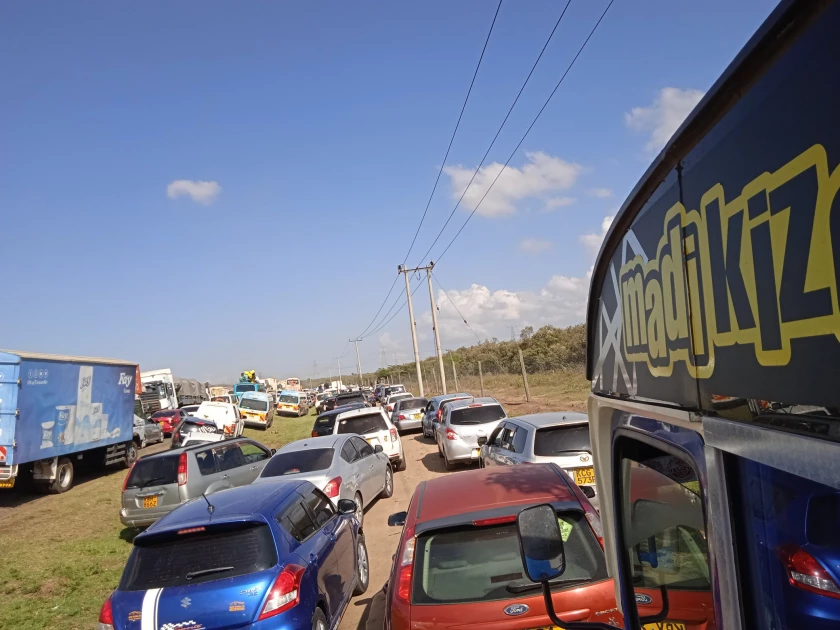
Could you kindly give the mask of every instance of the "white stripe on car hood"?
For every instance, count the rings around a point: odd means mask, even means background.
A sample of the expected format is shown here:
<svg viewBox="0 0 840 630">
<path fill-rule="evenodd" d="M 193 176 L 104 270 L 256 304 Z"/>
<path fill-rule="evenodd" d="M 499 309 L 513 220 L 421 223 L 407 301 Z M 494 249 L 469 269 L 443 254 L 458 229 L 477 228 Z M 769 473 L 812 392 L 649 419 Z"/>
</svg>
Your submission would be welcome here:
<svg viewBox="0 0 840 630">
<path fill-rule="evenodd" d="M 141 616 L 141 630 L 157 630 L 157 612 L 159 599 L 163 589 L 158 588 L 147 590 L 142 601 Z"/>
</svg>

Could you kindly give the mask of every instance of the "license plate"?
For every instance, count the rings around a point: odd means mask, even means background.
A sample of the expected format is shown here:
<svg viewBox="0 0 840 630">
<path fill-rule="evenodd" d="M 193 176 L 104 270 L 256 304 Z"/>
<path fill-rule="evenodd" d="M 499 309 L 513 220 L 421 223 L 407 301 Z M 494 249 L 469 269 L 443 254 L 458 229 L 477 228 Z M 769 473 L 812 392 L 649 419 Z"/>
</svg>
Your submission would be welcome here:
<svg viewBox="0 0 840 630">
<path fill-rule="evenodd" d="M 0 489 L 4 489 L 13 488 L 15 483 L 15 478 L 13 477 L 8 480 L 4 481 L 0 481 Z"/>
<path fill-rule="evenodd" d="M 411 418 L 416 420 L 418 419 L 421 419 L 421 414 L 419 413 L 415 413 L 417 414 L 412 414 Z"/>
<path fill-rule="evenodd" d="M 646 624 L 643 626 L 643 630 L 686 630 L 686 623 L 669 621 L 665 621 Z"/>
<path fill-rule="evenodd" d="M 591 485 L 595 483 L 594 467 L 575 469 L 575 481 L 577 485 Z"/>
<path fill-rule="evenodd" d="M 152 508 L 157 507 L 158 503 L 158 496 L 151 496 L 143 498 L 143 503 L 142 508 Z"/>
</svg>

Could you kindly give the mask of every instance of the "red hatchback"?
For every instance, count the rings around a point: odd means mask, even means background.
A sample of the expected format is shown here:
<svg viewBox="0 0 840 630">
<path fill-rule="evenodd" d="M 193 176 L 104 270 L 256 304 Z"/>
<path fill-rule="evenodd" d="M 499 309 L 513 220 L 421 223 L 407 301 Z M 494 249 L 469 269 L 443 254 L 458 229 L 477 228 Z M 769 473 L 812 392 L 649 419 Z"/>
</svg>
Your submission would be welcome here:
<svg viewBox="0 0 840 630">
<path fill-rule="evenodd" d="M 404 526 L 388 584 L 385 626 L 387 630 L 439 630 L 445 628 L 531 629 L 551 627 L 540 585 L 526 578 L 518 542 L 516 516 L 522 509 L 534 505 L 550 503 L 556 511 L 565 550 L 566 568 L 561 579 L 553 583 L 553 604 L 561 620 L 623 623 L 616 609 L 613 581 L 608 578 L 602 543 L 600 518 L 585 496 L 562 470 L 551 463 L 467 471 L 423 482 L 417 486 L 407 512 L 392 515 L 388 524 Z"/>
<path fill-rule="evenodd" d="M 155 412 L 152 417 L 152 420 L 160 425 L 165 436 L 169 436 L 172 432 L 174 428 L 183 418 L 187 416 L 186 412 L 180 409 L 169 409 Z"/>
</svg>

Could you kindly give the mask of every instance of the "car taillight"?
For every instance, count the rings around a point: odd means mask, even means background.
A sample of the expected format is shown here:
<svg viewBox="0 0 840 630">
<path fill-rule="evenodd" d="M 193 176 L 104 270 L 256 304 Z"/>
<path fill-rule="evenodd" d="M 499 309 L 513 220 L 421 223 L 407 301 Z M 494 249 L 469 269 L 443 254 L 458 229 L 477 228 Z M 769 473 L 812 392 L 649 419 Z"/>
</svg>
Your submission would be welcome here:
<svg viewBox="0 0 840 630">
<path fill-rule="evenodd" d="M 439 422 L 440 421 L 442 414 L 442 409 L 439 408 L 436 413 L 436 418 Z"/>
<path fill-rule="evenodd" d="M 318 437 L 318 435 L 317 431 L 313 430 L 311 433 L 311 437 Z"/>
<path fill-rule="evenodd" d="M 112 594 L 109 594 L 101 608 L 98 620 L 98 630 L 114 630 L 114 625 L 111 601 Z"/>
<path fill-rule="evenodd" d="M 404 420 L 406 419 L 404 414 L 400 414 L 398 417 L 399 420 Z"/>
<path fill-rule="evenodd" d="M 397 430 L 395 428 L 391 428 L 390 431 L 391 441 L 393 442 L 397 442 L 398 438 Z"/>
<path fill-rule="evenodd" d="M 594 535 L 603 549 L 604 545 L 603 530 L 599 516 L 588 500 L 584 502 L 581 502 L 584 509 L 586 518 Z"/>
<path fill-rule="evenodd" d="M 446 430 L 445 435 L 446 439 L 451 440 L 455 440 L 460 439 L 460 436 L 453 430 L 449 427 L 447 427 Z"/>
<path fill-rule="evenodd" d="M 495 525 L 516 522 L 518 516 L 514 515 L 509 515 L 511 516 L 507 516 L 485 519 L 473 520 L 473 525 L 478 527 Z"/>
<path fill-rule="evenodd" d="M 387 405 L 387 409 L 389 412 L 393 412 L 393 405 Z"/>
<path fill-rule="evenodd" d="M 182 452 L 179 457 L 178 467 L 177 472 L 177 477 L 178 485 L 181 486 L 186 485 L 188 476 L 187 457 L 187 452 Z"/>
<path fill-rule="evenodd" d="M 776 551 L 786 568 L 791 586 L 803 590 L 836 599 L 840 599 L 840 588 L 832 577 L 814 557 L 795 544 L 780 546 Z"/>
<path fill-rule="evenodd" d="M 413 536 L 413 531 L 405 533 L 412 536 L 406 542 L 400 562 L 397 584 L 397 598 L 404 603 L 410 603 L 415 545 L 416 540 Z"/>
<path fill-rule="evenodd" d="M 122 492 L 126 491 L 128 481 L 133 471 L 134 466 L 136 465 L 136 460 L 132 465 L 124 481 Z"/>
<path fill-rule="evenodd" d="M 258 620 L 262 620 L 282 613 L 296 606 L 300 600 L 300 586 L 302 577 L 305 571 L 304 567 L 294 564 L 290 564 L 285 566 L 274 582 L 269 592 L 264 606 Z"/>
<path fill-rule="evenodd" d="M 340 491 L 340 487 L 343 481 L 340 476 L 331 480 L 324 486 L 323 491 L 325 495 L 329 498 L 334 498 L 338 496 Z"/>
</svg>

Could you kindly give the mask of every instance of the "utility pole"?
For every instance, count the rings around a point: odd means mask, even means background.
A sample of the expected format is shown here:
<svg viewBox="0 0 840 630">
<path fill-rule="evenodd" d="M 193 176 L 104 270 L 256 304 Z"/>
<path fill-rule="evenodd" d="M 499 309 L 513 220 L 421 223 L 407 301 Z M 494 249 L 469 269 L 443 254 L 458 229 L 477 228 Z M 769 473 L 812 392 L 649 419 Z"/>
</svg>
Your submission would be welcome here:
<svg viewBox="0 0 840 630">
<path fill-rule="evenodd" d="M 447 393 L 447 386 L 442 353 L 441 348 L 436 308 L 431 277 L 431 272 L 434 266 L 433 260 L 426 269 L 428 286 L 429 290 L 431 306 L 431 310 L 436 349 L 441 376 L 442 391 L 443 395 Z"/>
<path fill-rule="evenodd" d="M 398 264 L 398 273 L 404 274 L 409 313 L 415 363 L 418 381 L 419 396 L 425 396 L 424 391 L 419 354 L 418 347 L 415 322 L 411 297 L 411 290 L 408 275 L 410 272 L 417 271 L 416 269 L 409 270 Z"/>
<path fill-rule="evenodd" d="M 360 359 L 358 344 L 361 339 L 356 338 L 358 339 L 354 339 L 348 340 L 354 342 L 356 351 L 357 359 L 357 366 L 359 377 L 359 387 L 362 388 L 362 373 Z"/>
<path fill-rule="evenodd" d="M 514 326 L 510 326 L 511 336 L 511 341 L 515 341 L 516 340 L 515 337 Z"/>
<path fill-rule="evenodd" d="M 341 373 L 340 363 L 341 357 L 336 357 L 336 358 L 338 362 L 338 373 L 339 391 L 341 391 L 342 380 Z"/>
</svg>

